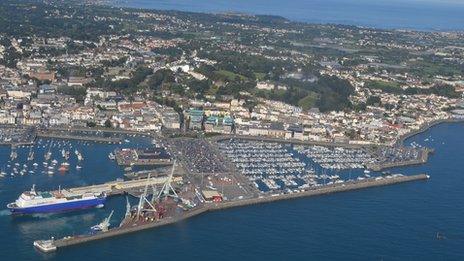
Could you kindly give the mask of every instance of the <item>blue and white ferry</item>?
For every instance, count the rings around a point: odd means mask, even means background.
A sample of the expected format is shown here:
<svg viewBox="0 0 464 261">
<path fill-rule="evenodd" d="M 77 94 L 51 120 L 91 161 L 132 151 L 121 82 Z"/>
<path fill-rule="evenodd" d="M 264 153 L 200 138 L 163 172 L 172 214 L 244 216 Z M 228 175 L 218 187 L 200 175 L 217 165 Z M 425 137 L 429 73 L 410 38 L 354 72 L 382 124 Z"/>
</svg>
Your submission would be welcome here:
<svg viewBox="0 0 464 261">
<path fill-rule="evenodd" d="M 53 213 L 58 212 L 62 212 L 97 207 L 103 206 L 106 200 L 106 194 L 104 193 L 96 194 L 98 193 L 88 193 L 80 194 L 74 193 L 68 190 L 37 192 L 35 190 L 35 184 L 30 191 L 23 192 L 16 201 L 8 204 L 7 207 L 12 213 L 17 214 Z"/>
</svg>

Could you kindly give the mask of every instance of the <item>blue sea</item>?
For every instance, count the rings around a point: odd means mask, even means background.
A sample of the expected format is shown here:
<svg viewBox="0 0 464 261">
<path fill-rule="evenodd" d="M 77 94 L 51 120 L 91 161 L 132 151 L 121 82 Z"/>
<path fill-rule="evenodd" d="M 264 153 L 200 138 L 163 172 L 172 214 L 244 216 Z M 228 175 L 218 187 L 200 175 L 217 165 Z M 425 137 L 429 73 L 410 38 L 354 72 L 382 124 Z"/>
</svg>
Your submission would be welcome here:
<svg viewBox="0 0 464 261">
<path fill-rule="evenodd" d="M 464 137 L 464 123 L 440 124 L 406 141 L 407 145 L 413 142 L 436 149 L 426 165 L 395 169 L 392 173 L 416 174 L 425 172 L 431 176 L 429 180 L 310 198 L 305 198 L 207 213 L 173 225 L 129 235 L 62 249 L 52 254 L 41 254 L 32 247 L 33 240 L 85 233 L 93 225 L 101 221 L 113 209 L 117 210 L 112 224 L 117 225 L 124 212 L 125 197 L 110 198 L 106 207 L 64 214 L 11 217 L 6 210 L 0 210 L 0 254 L 3 260 L 108 260 L 234 260 L 454 260 L 464 260 L 464 188 Z M 107 154 L 120 145 L 86 144 L 72 142 L 61 146 L 76 148 L 86 157 L 81 171 L 75 170 L 76 160 L 72 156 L 70 173 L 49 176 L 38 171 L 34 174 L 0 179 L 0 206 L 4 206 L 34 184 L 40 189 L 55 189 L 60 185 L 64 187 L 94 184 L 122 177 L 123 170 L 107 158 Z M 143 138 L 132 138 L 131 143 L 121 145 L 135 147 L 146 146 L 151 141 Z M 0 147 L 0 162 L 3 167 L 8 160 L 10 151 L 8 147 Z M 25 160 L 28 149 L 22 148 L 18 160 Z M 45 148 L 38 148 L 37 159 L 40 163 Z M 54 158 L 59 158 L 60 147 L 55 149 Z M 444 236 L 443 241 L 436 238 L 437 232 Z"/>
<path fill-rule="evenodd" d="M 285 0 L 167 0 L 111 0 L 113 5 L 129 7 L 168 10 L 176 10 L 207 13 L 236 12 L 255 14 L 275 15 L 282 16 L 295 21 L 315 23 L 323 23 L 344 24 L 389 29 L 409 29 L 433 31 L 438 30 L 452 31 L 457 30 L 464 30 L 464 1 L 456 0 Z"/>
</svg>

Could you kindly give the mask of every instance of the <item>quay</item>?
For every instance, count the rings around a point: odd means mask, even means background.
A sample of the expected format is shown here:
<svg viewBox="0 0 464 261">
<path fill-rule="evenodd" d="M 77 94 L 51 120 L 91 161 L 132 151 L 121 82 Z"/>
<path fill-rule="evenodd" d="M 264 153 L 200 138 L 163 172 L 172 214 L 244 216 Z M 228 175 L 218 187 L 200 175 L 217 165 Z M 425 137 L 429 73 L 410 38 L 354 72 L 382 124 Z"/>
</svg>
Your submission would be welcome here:
<svg viewBox="0 0 464 261">
<path fill-rule="evenodd" d="M 152 149 L 143 149 L 145 150 L 137 149 L 122 149 L 115 152 L 115 157 L 116 161 L 119 166 L 169 166 L 174 165 L 170 155 L 166 151 L 164 148 L 154 148 Z"/>
<path fill-rule="evenodd" d="M 101 193 L 106 193 L 108 196 L 119 195 L 127 193 L 132 193 L 135 191 L 139 191 L 147 186 L 161 185 L 165 183 L 169 176 L 165 176 L 163 177 L 155 177 L 148 179 L 140 179 L 125 181 L 121 180 L 111 181 L 106 183 L 94 185 L 72 188 L 67 189 L 71 192 L 79 194 L 90 193 L 100 194 Z M 178 182 L 182 181 L 182 177 L 173 177 L 172 180 L 174 182 Z"/>
<path fill-rule="evenodd" d="M 217 203 L 205 203 L 199 206 L 184 212 L 183 215 L 176 217 L 167 217 L 159 221 L 140 225 L 114 228 L 107 231 L 96 234 L 76 236 L 70 236 L 59 239 L 41 240 L 34 241 L 34 246 L 44 252 L 50 252 L 55 251 L 59 248 L 70 246 L 113 237 L 144 230 L 171 224 L 199 215 L 206 212 L 236 207 L 258 204 L 267 203 L 276 201 L 293 199 L 301 197 L 305 197 L 316 196 L 362 189 L 373 187 L 385 186 L 414 181 L 427 180 L 430 176 L 423 174 L 408 176 L 401 176 L 386 178 L 372 178 L 360 181 L 352 181 L 341 184 L 337 184 L 310 189 L 299 193 L 281 194 L 275 194 L 233 201 Z"/>
<path fill-rule="evenodd" d="M 57 133 L 49 132 L 39 132 L 36 137 L 47 138 L 54 138 L 59 139 L 76 140 L 85 141 L 100 142 L 104 143 L 117 144 L 121 143 L 122 140 L 120 138 L 112 137 L 100 137 L 96 136 L 80 135 L 74 135 Z"/>
</svg>

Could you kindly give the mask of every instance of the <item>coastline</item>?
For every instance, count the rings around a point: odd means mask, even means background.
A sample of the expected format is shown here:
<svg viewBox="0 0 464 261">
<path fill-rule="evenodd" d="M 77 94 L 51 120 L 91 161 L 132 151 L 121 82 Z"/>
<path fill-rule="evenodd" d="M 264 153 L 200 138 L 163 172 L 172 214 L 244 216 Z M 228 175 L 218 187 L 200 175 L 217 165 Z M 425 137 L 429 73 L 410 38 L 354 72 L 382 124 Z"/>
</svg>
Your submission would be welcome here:
<svg viewBox="0 0 464 261">
<path fill-rule="evenodd" d="M 460 123 L 464 122 L 464 119 L 453 119 L 452 118 L 448 119 L 436 120 L 429 123 L 425 124 L 417 130 L 415 131 L 410 132 L 398 138 L 398 140 L 393 144 L 396 145 L 404 145 L 405 140 L 406 140 L 413 137 L 417 135 L 425 132 L 431 128 L 438 125 L 445 123 Z"/>
<path fill-rule="evenodd" d="M 253 9 L 244 9 L 233 5 L 226 7 L 219 5 L 219 7 L 206 9 L 200 6 L 190 5 L 188 7 L 178 3 L 174 4 L 160 2 L 160 5 L 152 4 L 147 5 L 145 1 L 109 0 L 94 0 L 93 4 L 105 6 L 112 8 L 124 8 L 130 10 L 165 12 L 179 12 L 203 15 L 213 15 L 234 14 L 247 16 L 266 17 L 272 17 L 284 19 L 291 23 L 313 25 L 345 26 L 349 27 L 353 26 L 361 28 L 376 30 L 402 31 L 421 32 L 448 32 L 448 33 L 464 31 L 460 23 L 453 22 L 456 26 L 451 26 L 447 23 L 438 25 L 437 22 L 428 25 L 412 20 L 408 23 L 399 23 L 401 24 L 389 23 L 387 20 L 382 23 L 377 21 L 377 16 L 369 18 L 366 20 L 361 20 L 355 15 L 333 19 L 327 19 L 330 15 L 321 16 L 316 13 L 302 16 L 298 15 L 285 14 L 278 10 L 270 10 L 264 11 L 257 6 Z M 441 6 L 436 3 L 432 4 L 422 11 L 435 10 Z M 375 12 L 379 6 L 373 6 L 367 7 L 366 12 Z M 381 17 L 385 19 L 389 19 L 391 14 L 384 14 L 380 13 Z M 318 6 L 318 12 L 325 12 L 325 6 Z M 451 10 L 460 9 L 462 6 L 453 6 Z M 435 17 L 436 21 L 442 21 L 444 17 Z M 415 8 L 409 5 L 408 9 Z M 301 10 L 295 10 L 294 12 Z"/>
</svg>

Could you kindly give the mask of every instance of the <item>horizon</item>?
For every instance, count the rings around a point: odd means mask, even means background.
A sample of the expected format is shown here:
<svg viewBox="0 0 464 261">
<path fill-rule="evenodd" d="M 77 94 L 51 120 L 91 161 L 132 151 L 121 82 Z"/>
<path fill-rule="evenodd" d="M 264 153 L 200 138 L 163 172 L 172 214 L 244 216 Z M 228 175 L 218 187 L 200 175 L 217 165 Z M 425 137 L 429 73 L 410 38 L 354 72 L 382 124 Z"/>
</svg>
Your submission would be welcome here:
<svg viewBox="0 0 464 261">
<path fill-rule="evenodd" d="M 374 2 L 363 0 L 312 0 L 308 1 L 294 0 L 293 5 L 276 0 L 255 0 L 251 1 L 239 0 L 231 2 L 224 0 L 204 1 L 182 0 L 167 1 L 163 0 L 141 0 L 125 1 L 111 0 L 109 4 L 114 6 L 161 10 L 173 10 L 200 13 L 214 13 L 233 12 L 257 15 L 265 15 L 280 16 L 298 22 L 325 24 L 338 24 L 359 26 L 383 29 L 401 29 L 425 31 L 464 31 L 464 25 L 464 3 L 453 0 L 442 2 L 435 0 L 418 0 L 398 1 L 400 0 Z"/>
</svg>

